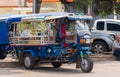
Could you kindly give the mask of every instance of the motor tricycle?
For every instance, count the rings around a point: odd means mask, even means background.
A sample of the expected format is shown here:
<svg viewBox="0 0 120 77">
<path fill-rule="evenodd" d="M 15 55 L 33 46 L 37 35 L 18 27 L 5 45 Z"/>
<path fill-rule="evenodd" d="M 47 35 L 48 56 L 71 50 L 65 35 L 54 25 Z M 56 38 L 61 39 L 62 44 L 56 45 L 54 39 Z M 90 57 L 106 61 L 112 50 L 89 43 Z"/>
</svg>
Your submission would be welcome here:
<svg viewBox="0 0 120 77">
<path fill-rule="evenodd" d="M 54 66 L 52 67 L 59 68 L 64 63 L 76 63 L 76 68 L 81 68 L 82 71 L 86 73 L 90 72 L 93 68 L 93 62 L 90 56 L 90 51 L 92 40 L 92 39 L 89 34 L 84 34 L 86 35 L 82 36 L 77 35 L 74 24 L 75 24 L 75 20 L 85 19 L 89 19 L 89 16 L 74 16 L 74 14 L 72 13 L 46 13 L 42 14 L 36 14 L 22 15 L 6 17 L 7 18 L 1 18 L 0 23 L 1 28 L 0 29 L 0 35 L 3 37 L 0 37 L 1 41 L 0 42 L 0 46 L 3 52 L 0 54 L 5 55 L 4 53 L 9 52 L 15 53 L 15 55 L 18 59 L 20 63 L 24 65 L 26 68 L 30 69 L 34 68 L 36 64 L 41 63 L 50 63 Z M 3 59 L 6 57 L 5 56 L 1 58 Z"/>
</svg>

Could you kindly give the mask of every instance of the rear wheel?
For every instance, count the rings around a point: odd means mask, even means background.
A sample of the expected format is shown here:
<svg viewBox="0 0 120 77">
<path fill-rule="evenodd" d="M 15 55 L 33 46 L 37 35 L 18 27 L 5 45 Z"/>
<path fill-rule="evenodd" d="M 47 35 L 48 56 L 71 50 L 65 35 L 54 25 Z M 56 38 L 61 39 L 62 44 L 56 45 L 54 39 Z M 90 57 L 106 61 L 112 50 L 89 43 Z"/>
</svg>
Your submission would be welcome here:
<svg viewBox="0 0 120 77">
<path fill-rule="evenodd" d="M 52 62 L 53 67 L 58 68 L 60 68 L 62 65 L 62 63 L 60 62 Z"/>
<path fill-rule="evenodd" d="M 29 69 L 33 69 L 35 65 L 35 61 L 34 61 L 32 56 L 29 54 L 25 54 L 23 59 L 23 63 L 26 68 Z"/>
<path fill-rule="evenodd" d="M 91 58 L 92 57 L 90 57 L 86 55 L 85 55 L 81 61 L 80 66 L 82 71 L 86 73 L 91 72 L 91 71 L 93 68 L 93 62 Z"/>
<path fill-rule="evenodd" d="M 8 56 L 4 54 L 1 55 L 0 53 L 0 60 L 4 59 Z"/>
</svg>

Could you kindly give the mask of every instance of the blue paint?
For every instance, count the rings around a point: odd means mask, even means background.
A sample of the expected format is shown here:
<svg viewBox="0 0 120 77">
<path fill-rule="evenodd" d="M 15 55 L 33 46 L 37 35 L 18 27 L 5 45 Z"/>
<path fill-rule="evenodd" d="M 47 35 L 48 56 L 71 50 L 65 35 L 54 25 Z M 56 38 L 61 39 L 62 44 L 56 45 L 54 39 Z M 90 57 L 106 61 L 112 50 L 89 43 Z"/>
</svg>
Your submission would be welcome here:
<svg viewBox="0 0 120 77">
<path fill-rule="evenodd" d="M 0 21 L 0 44 L 8 44 L 9 43 L 8 34 L 8 27 L 6 22 L 4 21 Z"/>
<path fill-rule="evenodd" d="M 81 50 L 89 50 L 91 48 L 89 47 L 81 47 Z"/>
<path fill-rule="evenodd" d="M 92 52 L 87 51 L 84 53 L 88 55 L 92 54 Z"/>
<path fill-rule="evenodd" d="M 8 23 L 16 22 L 20 22 L 22 18 L 20 17 L 14 17 L 16 18 L 12 17 L 10 18 L 9 18 L 5 21 Z"/>
<path fill-rule="evenodd" d="M 36 53 L 38 52 L 34 50 L 29 50 L 31 49 L 27 50 L 24 50 L 23 53 L 29 53 L 33 56 L 32 57 L 40 56 Z"/>
</svg>

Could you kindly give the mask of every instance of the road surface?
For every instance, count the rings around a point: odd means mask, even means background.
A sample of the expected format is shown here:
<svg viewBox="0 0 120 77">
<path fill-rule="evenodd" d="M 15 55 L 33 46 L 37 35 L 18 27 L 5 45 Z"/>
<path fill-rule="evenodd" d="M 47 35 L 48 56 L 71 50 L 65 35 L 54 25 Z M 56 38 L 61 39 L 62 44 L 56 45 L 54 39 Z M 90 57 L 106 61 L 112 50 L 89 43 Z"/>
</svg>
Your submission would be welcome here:
<svg viewBox="0 0 120 77">
<path fill-rule="evenodd" d="M 13 61 L 14 62 L 8 62 L 0 61 L 0 77 L 120 77 L 120 61 L 106 61 L 94 62 L 94 68 L 91 73 L 84 73 L 80 70 L 79 69 L 75 69 L 75 64 L 65 64 L 60 68 L 53 68 L 51 64 L 42 64 L 38 66 L 33 70 L 28 70 L 21 66 L 18 66 L 18 63 Z"/>
</svg>

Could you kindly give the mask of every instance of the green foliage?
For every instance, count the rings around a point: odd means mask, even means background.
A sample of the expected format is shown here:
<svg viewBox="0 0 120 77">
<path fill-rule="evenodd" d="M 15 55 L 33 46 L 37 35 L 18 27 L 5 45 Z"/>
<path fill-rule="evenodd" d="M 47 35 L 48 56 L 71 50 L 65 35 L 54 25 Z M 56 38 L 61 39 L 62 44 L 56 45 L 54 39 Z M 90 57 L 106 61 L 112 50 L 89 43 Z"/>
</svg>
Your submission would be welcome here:
<svg viewBox="0 0 120 77">
<path fill-rule="evenodd" d="M 100 1 L 99 11 L 99 15 L 103 17 L 108 15 L 112 13 L 113 9 L 113 3 L 110 1 Z"/>
<path fill-rule="evenodd" d="M 118 3 L 116 3 L 116 10 L 117 14 L 120 14 L 120 2 Z"/>
<path fill-rule="evenodd" d="M 64 3 L 63 4 L 65 5 L 65 9 L 67 9 L 67 11 L 71 8 L 69 7 L 72 6 L 73 9 L 84 12 L 84 14 L 87 9 L 87 7 L 92 7 L 92 11 L 95 16 L 98 15 L 102 16 L 103 17 L 108 15 L 114 12 L 112 11 L 115 9 L 117 14 L 120 14 L 120 2 L 118 3 L 117 4 L 116 0 L 74 0 L 74 2 L 69 4 L 69 2 L 68 4 Z M 42 0 L 36 0 L 36 5 L 40 4 L 38 5 L 40 5 Z M 36 7 L 36 13 L 38 13 L 40 8 L 40 6 Z M 69 5 L 70 5 L 71 6 L 67 6 Z"/>
<path fill-rule="evenodd" d="M 87 7 L 92 5 L 92 0 L 74 0 L 73 5 L 73 7 L 79 10 L 83 11 L 85 6 L 87 6 Z"/>
<path fill-rule="evenodd" d="M 93 7 L 93 13 L 96 15 L 100 15 L 102 17 L 106 16 L 113 13 L 114 10 L 116 10 L 116 13 L 119 14 L 120 14 L 120 2 L 118 3 L 117 4 L 116 0 L 94 0 L 94 3 L 93 4 L 97 6 L 95 7 Z M 97 8 L 97 9 L 96 10 L 96 8 Z"/>
<path fill-rule="evenodd" d="M 99 16 L 103 17 L 113 13 L 114 8 L 115 9 L 117 14 L 120 14 L 120 2 L 118 3 L 117 4 L 116 0 L 74 0 L 73 4 L 75 5 L 72 7 L 76 7 L 75 8 L 80 10 L 83 11 L 84 11 L 85 8 L 83 7 L 87 6 L 92 7 L 92 10 L 94 11 L 92 11 L 95 16 L 97 15 L 101 15 Z"/>
</svg>

